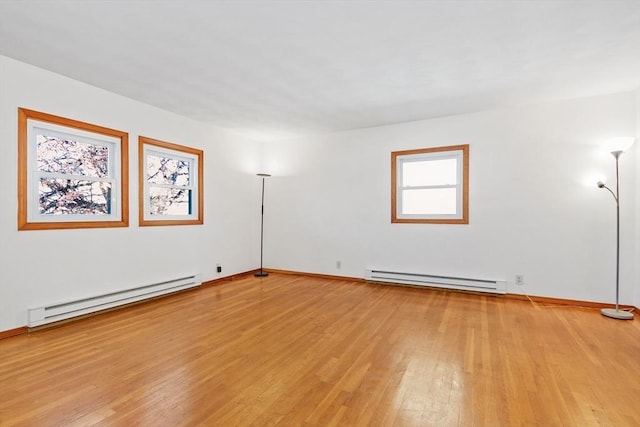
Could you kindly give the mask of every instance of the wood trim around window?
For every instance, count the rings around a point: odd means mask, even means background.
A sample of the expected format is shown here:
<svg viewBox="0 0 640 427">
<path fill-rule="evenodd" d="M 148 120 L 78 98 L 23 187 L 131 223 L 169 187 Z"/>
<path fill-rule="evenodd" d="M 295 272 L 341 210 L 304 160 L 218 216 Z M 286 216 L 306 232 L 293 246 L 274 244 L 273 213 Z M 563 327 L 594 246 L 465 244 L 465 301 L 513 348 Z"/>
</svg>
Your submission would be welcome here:
<svg viewBox="0 0 640 427">
<path fill-rule="evenodd" d="M 40 112 L 23 108 L 18 108 L 18 230 L 70 229 L 91 228 L 127 227 L 129 222 L 128 165 L 128 133 L 80 121 Z M 28 143 L 28 123 L 29 119 L 108 136 L 120 139 L 120 159 L 115 160 L 120 162 L 119 193 L 120 213 L 120 221 L 84 221 L 62 222 L 28 222 Z"/>
<path fill-rule="evenodd" d="M 458 145 L 397 151 L 391 153 L 391 223 L 397 223 L 461 224 L 469 224 L 469 144 Z M 463 155 L 463 168 L 462 172 L 463 176 L 462 191 L 462 218 L 456 219 L 416 219 L 398 218 L 397 211 L 397 156 L 424 154 L 442 152 L 447 152 L 449 151 L 462 151 Z"/>
<path fill-rule="evenodd" d="M 203 218 L 204 191 L 203 174 L 204 167 L 203 162 L 203 151 L 198 149 L 172 143 L 162 141 L 142 136 L 138 136 L 138 160 L 139 210 L 139 226 L 163 226 L 186 225 L 198 225 L 204 223 Z M 150 220 L 145 219 L 145 161 L 144 146 L 149 145 L 189 154 L 193 155 L 197 157 L 198 170 L 197 183 L 197 198 L 198 202 L 197 211 L 197 218 L 184 220 L 182 219 L 172 219 Z"/>
</svg>

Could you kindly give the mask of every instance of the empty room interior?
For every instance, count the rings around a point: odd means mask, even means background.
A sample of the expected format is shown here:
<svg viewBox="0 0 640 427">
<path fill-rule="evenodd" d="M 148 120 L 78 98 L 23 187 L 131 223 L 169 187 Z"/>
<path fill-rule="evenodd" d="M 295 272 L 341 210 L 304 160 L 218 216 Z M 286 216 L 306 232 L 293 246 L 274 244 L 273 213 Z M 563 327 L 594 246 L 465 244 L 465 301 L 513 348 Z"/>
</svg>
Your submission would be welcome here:
<svg viewBox="0 0 640 427">
<path fill-rule="evenodd" d="M 640 1 L 392 1 L 0 0 L 0 244 L 0 426 L 269 426 L 640 426 Z"/>
</svg>

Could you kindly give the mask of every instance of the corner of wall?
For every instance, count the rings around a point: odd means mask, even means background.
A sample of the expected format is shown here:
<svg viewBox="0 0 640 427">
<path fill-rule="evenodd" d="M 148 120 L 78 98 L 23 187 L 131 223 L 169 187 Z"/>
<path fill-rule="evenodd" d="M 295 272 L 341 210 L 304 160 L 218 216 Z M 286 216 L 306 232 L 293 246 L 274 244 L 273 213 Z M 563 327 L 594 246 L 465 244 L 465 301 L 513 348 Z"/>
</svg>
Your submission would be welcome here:
<svg viewBox="0 0 640 427">
<path fill-rule="evenodd" d="M 635 146 L 635 209 L 635 237 L 634 241 L 635 249 L 635 258 L 636 260 L 640 259 L 640 87 L 636 91 L 636 97 L 635 108 L 636 118 L 635 135 L 636 139 Z M 640 263 L 636 263 L 635 266 L 634 276 L 635 286 L 634 305 L 640 308 Z"/>
</svg>

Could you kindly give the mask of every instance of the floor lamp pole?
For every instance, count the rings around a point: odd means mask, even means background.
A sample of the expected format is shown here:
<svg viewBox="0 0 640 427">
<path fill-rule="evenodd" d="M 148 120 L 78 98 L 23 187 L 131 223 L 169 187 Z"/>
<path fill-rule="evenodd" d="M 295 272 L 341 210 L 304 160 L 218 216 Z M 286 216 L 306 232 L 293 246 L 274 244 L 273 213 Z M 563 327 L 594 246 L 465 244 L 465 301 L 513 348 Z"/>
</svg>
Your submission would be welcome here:
<svg viewBox="0 0 640 427">
<path fill-rule="evenodd" d="M 612 151 L 612 155 L 615 157 L 616 167 L 616 189 L 615 193 L 602 182 L 598 183 L 599 188 L 604 188 L 610 191 L 614 198 L 616 203 L 616 290 L 615 309 L 605 308 L 600 311 L 602 315 L 616 319 L 627 320 L 633 319 L 633 313 L 619 309 L 619 290 L 620 268 L 620 205 L 619 182 L 619 158 L 623 151 Z"/>
<path fill-rule="evenodd" d="M 616 291 L 615 312 L 619 311 L 619 281 L 620 259 L 620 210 L 619 177 L 619 159 L 621 152 L 614 152 L 615 159 L 616 171 L 616 244 Z"/>
<path fill-rule="evenodd" d="M 261 220 L 260 243 L 260 270 L 254 274 L 257 277 L 263 277 L 268 276 L 268 272 L 263 271 L 263 253 L 264 231 L 264 204 L 265 182 L 265 178 L 271 176 L 268 174 L 260 173 L 256 175 L 262 178 L 262 186 L 261 209 Z"/>
</svg>

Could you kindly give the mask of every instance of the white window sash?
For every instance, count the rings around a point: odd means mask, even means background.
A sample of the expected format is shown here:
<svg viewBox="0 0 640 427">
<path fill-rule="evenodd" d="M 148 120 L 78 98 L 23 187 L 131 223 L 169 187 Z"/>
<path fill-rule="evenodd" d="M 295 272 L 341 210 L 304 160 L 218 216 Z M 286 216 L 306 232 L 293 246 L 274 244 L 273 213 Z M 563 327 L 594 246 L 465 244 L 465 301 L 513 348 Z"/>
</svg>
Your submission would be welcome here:
<svg viewBox="0 0 640 427">
<path fill-rule="evenodd" d="M 145 144 L 143 152 L 144 154 L 144 170 L 142 171 L 144 178 L 144 221 L 163 220 L 189 220 L 198 218 L 198 184 L 197 180 L 198 174 L 198 157 L 184 152 Z M 163 184 L 148 182 L 146 168 L 148 156 L 157 156 L 170 158 L 176 160 L 184 161 L 189 163 L 189 184 L 185 185 Z M 188 210 L 192 213 L 186 215 L 165 214 L 161 215 L 152 215 L 151 210 L 150 189 L 154 187 L 159 188 L 168 188 L 186 190 L 191 192 L 190 201 L 191 205 Z"/>
<path fill-rule="evenodd" d="M 27 119 L 27 134 L 28 138 L 27 151 L 27 165 L 31 181 L 27 187 L 27 222 L 82 222 L 86 221 L 95 222 L 120 221 L 121 217 L 120 203 L 121 185 L 119 179 L 121 172 L 119 161 L 120 157 L 120 139 L 109 136 L 32 119 Z M 53 178 L 111 183 L 110 214 L 40 214 L 39 186 L 41 178 Z M 37 170 L 37 136 L 40 132 L 61 139 L 74 140 L 79 142 L 107 147 L 108 153 L 108 176 L 98 177 L 83 175 L 45 172 Z"/>
<path fill-rule="evenodd" d="M 461 219 L 463 216 L 463 150 L 455 150 L 451 151 L 398 156 L 396 159 L 396 181 L 397 185 L 396 192 L 396 208 L 397 218 L 402 219 Z M 407 214 L 402 211 L 403 205 L 404 190 L 420 190 L 441 189 L 443 188 L 455 188 L 456 192 L 456 212 L 453 214 Z M 418 162 L 443 160 L 446 159 L 456 159 L 456 184 L 427 185 L 419 186 L 405 186 L 403 181 L 404 175 L 404 164 L 410 162 Z"/>
</svg>

